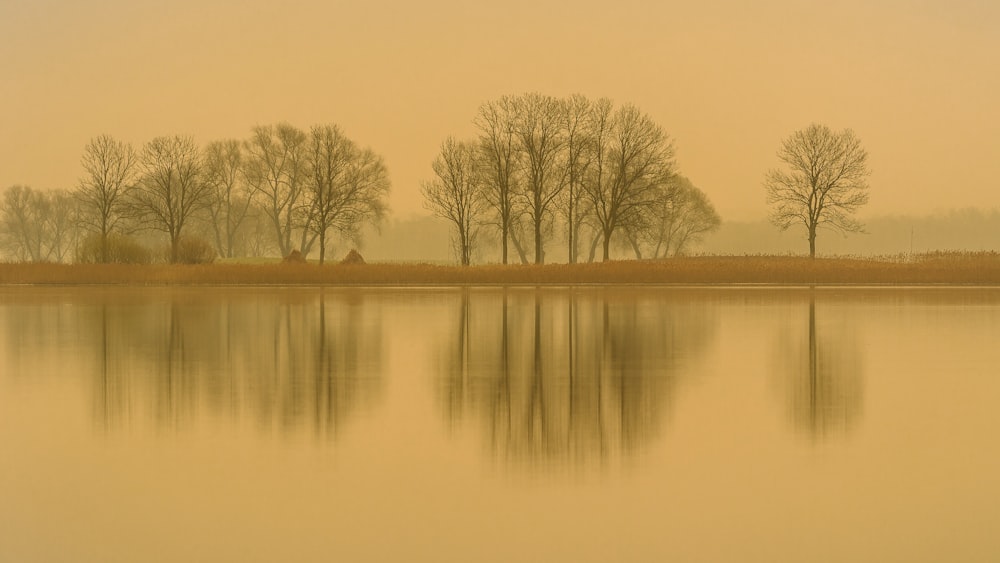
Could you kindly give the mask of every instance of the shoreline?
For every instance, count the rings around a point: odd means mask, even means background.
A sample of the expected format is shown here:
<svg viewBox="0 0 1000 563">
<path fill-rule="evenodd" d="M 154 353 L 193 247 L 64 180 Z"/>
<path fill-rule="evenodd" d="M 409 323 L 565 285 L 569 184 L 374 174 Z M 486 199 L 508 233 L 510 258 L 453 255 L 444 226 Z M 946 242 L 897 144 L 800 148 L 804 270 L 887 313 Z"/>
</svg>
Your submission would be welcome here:
<svg viewBox="0 0 1000 563">
<path fill-rule="evenodd" d="M 201 286 L 224 287 L 516 287 L 569 286 L 760 287 L 859 286 L 882 287 L 916 286 L 1000 287 L 1000 256 L 992 253 L 972 254 L 935 254 L 905 262 L 870 258 L 820 258 L 773 256 L 719 256 L 685 257 L 651 261 L 618 261 L 580 264 L 443 266 L 439 265 L 378 263 L 366 264 L 251 264 L 229 263 L 201 265 L 118 265 L 19 263 L 0 264 L 0 287 L 43 286 Z"/>
</svg>

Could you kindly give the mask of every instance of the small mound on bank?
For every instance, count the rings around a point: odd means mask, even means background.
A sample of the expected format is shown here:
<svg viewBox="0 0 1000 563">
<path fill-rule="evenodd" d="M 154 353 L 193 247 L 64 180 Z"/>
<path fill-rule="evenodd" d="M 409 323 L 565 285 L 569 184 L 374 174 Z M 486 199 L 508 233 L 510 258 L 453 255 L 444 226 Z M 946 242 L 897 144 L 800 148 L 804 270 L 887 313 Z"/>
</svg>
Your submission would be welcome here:
<svg viewBox="0 0 1000 563">
<path fill-rule="evenodd" d="M 362 265 L 366 263 L 364 259 L 360 253 L 356 250 L 352 248 L 347 254 L 341 261 L 341 264 L 348 265 Z"/>
<path fill-rule="evenodd" d="M 298 249 L 292 250 L 289 254 L 282 259 L 282 263 L 287 264 L 302 264 L 306 263 L 306 259 Z"/>
</svg>

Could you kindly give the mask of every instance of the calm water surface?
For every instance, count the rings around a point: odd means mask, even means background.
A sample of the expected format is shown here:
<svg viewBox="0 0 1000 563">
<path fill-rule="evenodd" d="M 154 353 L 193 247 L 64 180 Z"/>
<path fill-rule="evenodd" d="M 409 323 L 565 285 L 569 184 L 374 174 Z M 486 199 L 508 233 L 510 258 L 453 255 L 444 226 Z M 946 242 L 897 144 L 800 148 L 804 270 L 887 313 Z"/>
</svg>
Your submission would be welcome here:
<svg viewBox="0 0 1000 563">
<path fill-rule="evenodd" d="M 0 561 L 919 561 L 1000 561 L 1000 376 L 1000 289 L 439 289 L 429 290 L 0 288 Z"/>
</svg>

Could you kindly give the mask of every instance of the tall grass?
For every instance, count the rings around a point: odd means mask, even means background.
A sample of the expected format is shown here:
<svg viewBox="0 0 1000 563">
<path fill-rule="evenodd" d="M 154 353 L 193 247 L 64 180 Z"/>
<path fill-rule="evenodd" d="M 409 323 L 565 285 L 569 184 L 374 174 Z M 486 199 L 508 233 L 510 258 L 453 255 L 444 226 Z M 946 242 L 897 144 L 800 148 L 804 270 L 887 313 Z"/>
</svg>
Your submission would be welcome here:
<svg viewBox="0 0 1000 563">
<path fill-rule="evenodd" d="M 591 264 L 513 265 L 486 265 L 467 267 L 418 264 L 317 265 L 313 264 L 240 264 L 226 263 L 203 265 L 0 264 L 0 284 L 256 285 L 477 285 L 668 284 L 1000 284 L 1000 256 L 996 253 L 957 253 L 940 252 L 923 255 L 871 258 L 816 258 L 785 256 L 703 256 L 654 261 L 617 261 Z"/>
</svg>

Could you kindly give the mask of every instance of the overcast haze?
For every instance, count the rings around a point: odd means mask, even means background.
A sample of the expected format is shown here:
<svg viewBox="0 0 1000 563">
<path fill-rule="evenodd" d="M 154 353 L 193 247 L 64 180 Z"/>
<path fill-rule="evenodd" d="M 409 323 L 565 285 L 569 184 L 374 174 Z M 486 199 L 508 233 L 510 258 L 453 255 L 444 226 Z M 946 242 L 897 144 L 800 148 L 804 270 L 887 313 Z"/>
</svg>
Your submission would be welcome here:
<svg viewBox="0 0 1000 563">
<path fill-rule="evenodd" d="M 872 196 L 864 214 L 926 213 L 941 209 L 1000 206 L 1000 109 L 995 101 L 1000 90 L 1000 7 L 992 1 L 901 1 L 820 3 L 783 0 L 744 2 L 577 2 L 513 1 L 498 3 L 450 1 L 376 2 L 177 0 L 169 3 L 128 0 L 0 0 L 0 188 L 17 183 L 43 189 L 75 187 L 82 150 L 89 139 L 104 132 L 139 145 L 160 134 L 191 134 L 200 143 L 223 138 L 245 138 L 253 125 L 287 121 L 303 128 L 318 123 L 338 123 L 350 137 L 384 155 L 393 184 L 390 202 L 394 215 L 424 214 L 418 184 L 431 176 L 430 163 L 446 135 L 471 136 L 474 112 L 484 100 L 532 90 L 561 97 L 573 93 L 635 103 L 662 125 L 675 141 L 679 171 L 708 193 L 724 220 L 749 220 L 766 216 L 762 175 L 777 163 L 775 153 L 782 138 L 812 122 L 855 130 L 870 154 Z"/>
</svg>

